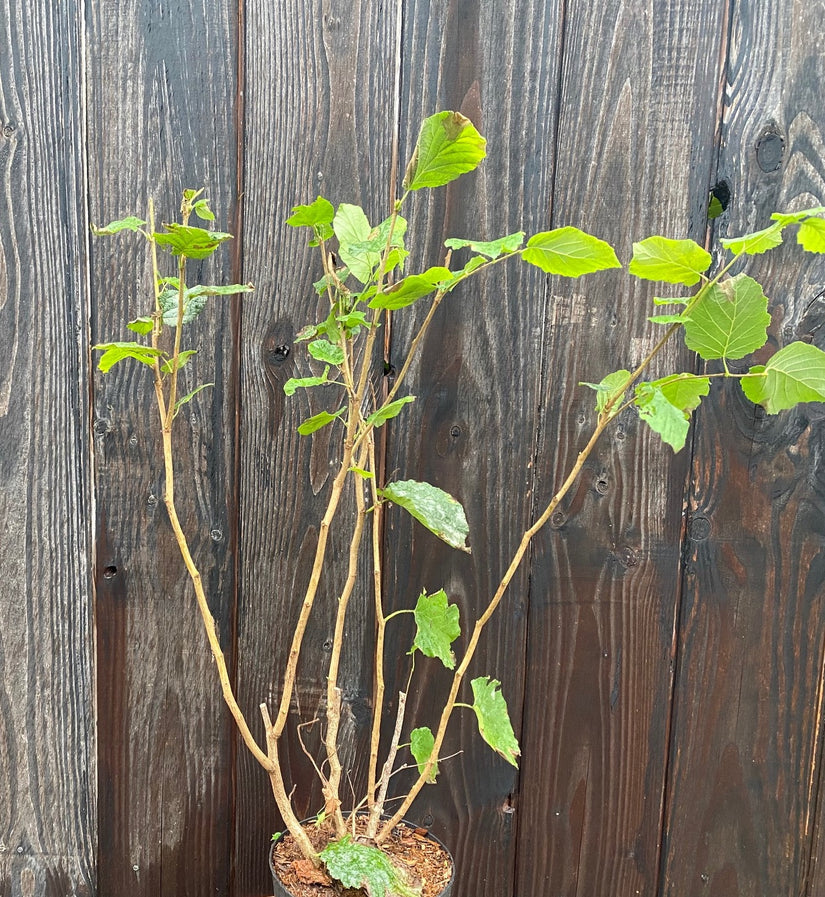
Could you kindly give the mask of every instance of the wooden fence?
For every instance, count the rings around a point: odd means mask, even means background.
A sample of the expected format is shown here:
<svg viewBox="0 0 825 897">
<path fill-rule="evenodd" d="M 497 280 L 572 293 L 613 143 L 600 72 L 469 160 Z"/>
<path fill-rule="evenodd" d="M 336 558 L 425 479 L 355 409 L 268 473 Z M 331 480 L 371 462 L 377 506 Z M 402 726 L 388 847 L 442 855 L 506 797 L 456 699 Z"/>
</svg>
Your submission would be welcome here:
<svg viewBox="0 0 825 897">
<path fill-rule="evenodd" d="M 489 156 L 477 174 L 415 201 L 409 211 L 419 248 L 410 263 L 435 263 L 444 238 L 578 225 L 616 244 L 625 263 L 633 240 L 655 233 L 692 238 L 719 252 L 719 237 L 763 227 L 771 211 L 825 202 L 824 0 L 192 0 L 0 0 L 0 607 L 0 896 L 258 897 L 267 892 L 266 848 L 278 821 L 264 776 L 235 741 L 163 508 L 158 445 L 144 430 L 153 399 L 145 371 L 123 365 L 104 378 L 92 368 L 91 344 L 125 337 L 123 322 L 141 311 L 149 274 L 143 248 L 132 241 L 91 242 L 88 224 L 143 211 L 150 195 L 171 216 L 182 187 L 204 185 L 233 247 L 202 267 L 204 277 L 256 283 L 254 295 L 214 304 L 199 329 L 212 347 L 191 364 L 193 379 L 217 384 L 189 403 L 179 441 L 181 502 L 243 707 L 273 700 L 314 537 L 319 495 L 329 484 L 329 443 L 296 435 L 308 398 L 285 399 L 281 385 L 307 367 L 293 337 L 316 313 L 316 260 L 284 222 L 291 206 L 318 195 L 363 204 L 374 221 L 386 210 L 394 131 L 405 161 L 422 117 L 440 108 L 461 109 L 489 139 Z M 453 725 L 440 785 L 424 792 L 413 813 L 447 842 L 459 860 L 459 897 L 761 897 L 825 895 L 821 774 L 825 597 L 825 411 L 816 405 L 768 418 L 734 390 L 718 389 L 701 404 L 687 449 L 674 456 L 626 413 L 603 441 L 515 581 L 472 669 L 501 678 L 524 754 L 517 773 L 482 744 L 469 717 Z M 497 583 L 520 534 L 576 457 L 592 423 L 592 393 L 577 386 L 638 358 L 654 338 L 649 288 L 613 271 L 574 283 L 503 265 L 485 281 L 448 297 L 410 384 L 418 402 L 387 431 L 385 468 L 438 483 L 466 503 L 475 553 L 459 558 L 420 529 L 392 516 L 386 538 L 386 588 L 398 605 L 409 606 L 420 589 L 444 586 L 467 619 Z M 773 303 L 773 345 L 803 337 L 825 348 L 825 266 L 791 245 L 754 261 Z M 345 672 L 348 760 L 353 778 L 361 775 L 372 672 L 358 657 L 369 614 L 356 608 Z M 312 627 L 296 712 L 310 719 L 320 706 L 330 620 Z M 432 720 L 439 676 L 433 676 L 411 709 L 417 720 Z M 393 326 L 390 363 L 410 337 L 415 312 Z M 311 776 L 296 742 L 284 749 L 301 783 Z M 708 193 L 724 197 L 725 214 L 708 224 Z M 696 359 L 674 346 L 667 362 L 691 370 Z M 392 685 L 404 673 L 401 659 L 387 672 Z M 316 808 L 303 791 L 300 812 Z"/>
</svg>

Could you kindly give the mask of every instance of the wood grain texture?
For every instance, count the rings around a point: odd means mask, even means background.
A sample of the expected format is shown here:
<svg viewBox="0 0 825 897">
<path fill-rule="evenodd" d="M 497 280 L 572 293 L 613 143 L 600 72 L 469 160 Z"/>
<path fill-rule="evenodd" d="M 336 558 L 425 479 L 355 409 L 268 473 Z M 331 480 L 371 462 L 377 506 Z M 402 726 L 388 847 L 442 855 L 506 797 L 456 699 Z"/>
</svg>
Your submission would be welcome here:
<svg viewBox="0 0 825 897">
<path fill-rule="evenodd" d="M 404 390 L 418 398 L 391 426 L 386 468 L 395 479 L 418 478 L 447 490 L 464 504 L 470 526 L 471 558 L 448 548 L 397 508 L 388 511 L 385 544 L 386 593 L 390 607 L 413 607 L 421 591 L 443 588 L 460 609 L 464 637 L 455 644 L 459 659 L 474 622 L 491 598 L 531 518 L 530 472 L 535 450 L 535 409 L 539 404 L 541 341 L 545 284 L 539 270 L 514 260 L 450 293 L 439 310 Z M 422 191 L 411 198 L 408 211 L 416 245 L 411 271 L 442 262 L 446 237 L 490 239 L 520 230 L 533 233 L 547 228 L 546 199 L 551 183 L 560 9 L 556 2 L 521 3 L 517 15 L 505 4 L 445 1 L 408 3 L 405 10 L 402 85 L 402 167 L 412 151 L 421 119 L 439 109 L 460 109 L 487 138 L 487 157 L 478 170 L 442 190 Z M 432 827 L 456 854 L 458 894 L 513 895 L 519 801 L 517 772 L 482 742 L 474 713 L 459 709 L 450 724 L 438 786 L 424 789 L 410 817 Z M 526 565 L 515 578 L 472 663 L 460 699 L 472 704 L 470 678 L 487 675 L 500 680 L 517 735 L 521 729 L 528 573 Z M 437 724 L 451 676 L 437 662 L 419 657 L 407 706 L 407 727 Z M 399 618 L 389 632 L 388 695 L 405 685 L 409 672 L 408 652 L 415 632 L 408 618 Z M 398 369 L 428 307 L 424 299 L 411 310 L 394 315 L 391 361 Z M 390 729 L 396 707 L 386 710 Z"/>
<path fill-rule="evenodd" d="M 309 576 L 320 523 L 337 461 L 331 426 L 306 439 L 295 432 L 299 423 L 338 398 L 329 391 L 286 398 L 282 386 L 289 377 L 306 375 L 316 367 L 294 335 L 305 325 L 326 315 L 311 284 L 321 276 L 320 258 L 306 246 L 307 236 L 284 225 L 292 206 L 313 200 L 320 192 L 334 202 L 360 203 L 374 223 L 386 216 L 396 68 L 396 4 L 333 1 L 273 3 L 257 1 L 246 3 L 245 255 L 245 276 L 257 283 L 256 301 L 245 303 L 242 334 L 241 499 L 241 598 L 238 633 L 239 685 L 243 706 L 260 719 L 257 709 L 262 700 L 275 709 L 295 621 Z M 351 495 L 338 513 L 344 523 L 330 538 L 327 567 L 316 602 L 316 614 L 306 634 L 296 698 L 280 754 L 296 787 L 293 803 L 302 816 L 316 812 L 322 804 L 317 779 L 297 740 L 295 725 L 317 718 L 321 721 L 304 738 L 314 751 L 324 717 L 327 670 L 337 596 L 343 583 L 350 528 L 346 509 L 352 507 Z M 339 679 L 343 692 L 342 761 L 355 786 L 364 780 L 372 672 L 368 648 L 373 630 L 366 551 L 359 585 L 349 608 L 348 641 Z M 257 897 L 267 886 L 266 856 L 270 836 L 280 825 L 267 778 L 245 751 L 238 755 L 237 895 Z"/>
<path fill-rule="evenodd" d="M 142 365 L 123 364 L 93 379 L 95 455 L 98 489 L 96 569 L 100 755 L 100 895 L 198 895 L 228 892 L 230 880 L 234 734 L 189 583 L 162 502 L 162 462 L 151 375 Z M 144 217 L 149 196 L 155 196 L 158 223 L 175 219 L 182 188 L 205 186 L 221 230 L 231 229 L 237 196 L 236 122 L 237 8 L 230 2 L 156 3 L 127 0 L 88 4 L 89 142 L 91 217 L 101 223 L 130 213 Z M 234 619 L 234 398 L 231 300 L 218 300 L 193 324 L 185 340 L 205 343 L 200 354 L 186 367 L 182 395 L 201 382 L 215 382 L 180 411 L 176 438 L 178 511 L 202 575 L 221 639 L 232 663 Z M 129 338 L 124 322 L 153 308 L 151 273 L 144 242 L 131 234 L 93 243 L 94 342 Z M 222 249 L 211 259 L 189 267 L 189 279 L 227 284 L 236 278 L 229 251 Z M 163 255 L 164 272 L 175 273 L 176 262 Z"/>
<path fill-rule="evenodd" d="M 825 617 L 825 487 L 822 458 L 825 444 L 825 418 L 819 406 L 806 406 L 771 418 L 753 407 L 733 384 L 715 392 L 697 418 L 697 446 L 689 502 L 691 522 L 679 634 L 679 663 L 667 826 L 668 842 L 663 893 L 676 896 L 721 893 L 728 895 L 821 894 L 825 885 L 821 865 L 812 863 L 822 744 L 823 621 Z M 774 210 L 821 205 L 825 199 L 825 123 L 820 94 L 825 62 L 810 37 L 821 32 L 825 11 L 823 3 L 735 3 L 719 175 L 732 185 L 729 212 L 717 221 L 715 238 L 763 227 Z M 822 326 L 825 267 L 822 257 L 805 256 L 790 236 L 785 247 L 754 260 L 747 270 L 763 284 L 772 302 L 771 340 L 759 361 L 794 339 L 806 339 L 825 349 Z"/>
<path fill-rule="evenodd" d="M 96 875 L 95 751 L 90 514 L 92 498 L 88 429 L 88 288 L 83 131 L 82 61 L 84 40 L 77 3 L 32 2 L 24 5 L 2 2 L 0 6 L 0 351 L 0 519 L 3 533 L 0 561 L 0 895 L 93 895 Z"/>
<path fill-rule="evenodd" d="M 630 412 L 623 414 L 592 454 L 579 480 L 535 546 L 531 582 L 519 836 L 518 894 L 602 896 L 656 894 L 672 671 L 671 648 L 676 606 L 683 489 L 688 453 L 676 456 Z M 725 31 L 724 9 L 717 3 L 683 4 L 642 2 L 594 4 L 573 1 L 566 6 L 555 178 L 548 200 L 553 226 L 577 225 L 613 243 L 626 263 L 632 242 L 654 233 L 704 240 L 704 211 L 713 162 L 720 47 Z M 647 321 L 655 289 L 620 272 L 608 272 L 573 282 L 551 278 L 543 338 L 542 424 L 534 489 L 537 510 L 543 509 L 588 439 L 595 422 L 593 394 L 575 385 L 639 363 L 660 335 Z M 686 351 L 675 345 L 666 349 L 649 374 L 655 376 L 691 367 Z"/>
</svg>

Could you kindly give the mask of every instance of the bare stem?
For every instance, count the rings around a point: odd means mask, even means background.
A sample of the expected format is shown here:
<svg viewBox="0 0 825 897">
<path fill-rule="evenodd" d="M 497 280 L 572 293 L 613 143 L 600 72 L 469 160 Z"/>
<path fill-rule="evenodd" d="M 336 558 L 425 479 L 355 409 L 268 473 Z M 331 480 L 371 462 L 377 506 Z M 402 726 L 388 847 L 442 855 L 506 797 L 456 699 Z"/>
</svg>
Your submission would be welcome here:
<svg viewBox="0 0 825 897">
<path fill-rule="evenodd" d="M 373 433 L 368 433 L 367 440 L 369 451 L 369 469 L 374 475 L 371 481 L 373 507 L 372 520 L 373 585 L 376 625 L 375 667 L 375 682 L 373 706 L 367 793 L 370 801 L 374 800 L 377 784 L 377 770 L 380 741 L 380 729 L 385 689 L 384 670 L 384 650 L 386 619 L 383 610 L 381 572 L 381 519 L 383 512 L 383 506 L 378 497 L 376 480 L 377 474 Z"/>
<path fill-rule="evenodd" d="M 407 695 L 405 692 L 399 692 L 396 719 L 392 739 L 386 762 L 383 767 L 381 776 L 378 784 L 379 788 L 377 798 L 371 803 L 367 834 L 369 838 L 375 838 L 386 798 L 386 794 L 398 751 L 404 719 Z"/>
</svg>

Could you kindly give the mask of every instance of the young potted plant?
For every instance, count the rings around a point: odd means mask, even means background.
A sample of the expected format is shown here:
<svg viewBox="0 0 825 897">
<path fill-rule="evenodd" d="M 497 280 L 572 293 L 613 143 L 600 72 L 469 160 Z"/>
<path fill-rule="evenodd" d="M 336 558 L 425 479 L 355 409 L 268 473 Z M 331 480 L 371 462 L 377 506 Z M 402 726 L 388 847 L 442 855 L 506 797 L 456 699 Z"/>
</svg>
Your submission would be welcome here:
<svg viewBox="0 0 825 897">
<path fill-rule="evenodd" d="M 325 409 L 303 421 L 298 431 L 306 437 L 324 427 L 334 427 L 338 448 L 336 472 L 322 507 L 309 582 L 293 633 L 277 706 L 260 705 L 263 739 L 256 736 L 236 700 L 203 585 L 175 509 L 173 433 L 179 410 L 207 383 L 180 397 L 179 372 L 195 351 L 182 345 L 183 332 L 211 297 L 252 290 L 251 284 L 189 285 L 186 262 L 211 255 L 231 235 L 190 224 L 193 215 L 209 223 L 215 218 L 200 190 L 184 190 L 180 222 L 156 227 L 151 202 L 147 220 L 129 216 L 94 231 L 101 236 L 131 229 L 147 238 L 154 281 L 150 309 L 127 326 L 144 340 L 98 345 L 102 372 L 128 357 L 149 366 L 153 375 L 165 472 L 164 500 L 183 561 L 190 576 L 223 693 L 244 743 L 268 776 L 287 834 L 278 835 L 273 870 L 276 893 L 322 894 L 333 882 L 374 895 L 450 894 L 452 869 L 432 841 L 403 821 L 420 789 L 436 780 L 445 733 L 457 706 L 473 709 L 482 739 L 514 766 L 520 753 L 498 680 L 484 674 L 466 681 L 477 646 L 530 544 L 572 486 L 601 434 L 617 416 L 631 408 L 676 452 L 684 445 L 691 415 L 716 380 L 736 379 L 747 397 L 773 414 L 801 402 L 825 401 L 825 351 L 800 341 L 784 346 L 763 364 L 747 365 L 741 360 L 765 346 L 770 318 L 762 287 L 744 272 L 749 257 L 779 245 L 787 228 L 795 228 L 798 243 L 807 251 L 825 253 L 825 207 L 775 214 L 766 229 L 722 242 L 728 256 L 714 272 L 712 255 L 693 241 L 652 236 L 634 244 L 629 275 L 678 286 L 676 297 L 653 301 L 670 309 L 649 319 L 663 331 L 652 350 L 616 372 L 594 372 L 595 407 L 592 434 L 547 505 L 514 548 L 510 564 L 479 617 L 468 627 L 444 590 L 421 594 L 411 609 L 417 627 L 410 649 L 411 667 L 419 653 L 453 672 L 435 728 L 413 724 L 405 718 L 406 692 L 400 693 L 391 737 L 382 736 L 386 628 L 399 611 L 388 613 L 382 590 L 380 538 L 383 514 L 406 512 L 455 549 L 469 552 L 467 519 L 459 502 L 435 485 L 397 477 L 383 482 L 376 454 L 376 432 L 416 398 L 405 392 L 410 366 L 442 301 L 470 278 L 482 276 L 492 266 L 519 259 L 548 273 L 572 278 L 621 265 L 611 245 L 576 228 L 563 227 L 530 236 L 518 232 L 491 241 L 448 239 L 444 259 L 421 273 L 405 273 L 407 222 L 402 213 L 417 191 L 440 187 L 478 166 L 485 154 L 485 140 L 466 117 L 446 110 L 424 120 L 403 179 L 401 192 L 384 220 L 374 226 L 360 207 L 343 203 L 336 208 L 324 197 L 294 208 L 287 224 L 307 228 L 318 255 L 317 293 L 325 299 L 326 315 L 298 333 L 317 369 L 284 384 L 286 395 L 309 389 L 321 392 Z M 312 758 L 325 801 L 314 821 L 299 821 L 291 805 L 289 775 L 278 755 L 295 689 L 303 641 L 325 571 L 329 533 L 333 528 L 349 535 L 348 567 L 338 602 L 328 671 L 322 758 Z M 366 789 L 352 798 L 339 752 L 341 696 L 338 680 L 349 602 L 356 588 L 363 544 L 372 542 L 375 631 L 371 737 Z M 372 382 L 376 343 L 386 319 L 421 300 L 429 305 L 390 388 L 380 393 Z M 677 333 L 707 365 L 705 373 L 677 372 L 647 381 L 649 365 Z M 398 852 L 421 848 L 431 880 L 420 882 L 392 857 Z M 411 786 L 388 805 L 390 778 L 402 766 L 417 771 Z M 174 274 L 161 273 L 158 250 L 168 250 L 178 260 Z"/>
</svg>

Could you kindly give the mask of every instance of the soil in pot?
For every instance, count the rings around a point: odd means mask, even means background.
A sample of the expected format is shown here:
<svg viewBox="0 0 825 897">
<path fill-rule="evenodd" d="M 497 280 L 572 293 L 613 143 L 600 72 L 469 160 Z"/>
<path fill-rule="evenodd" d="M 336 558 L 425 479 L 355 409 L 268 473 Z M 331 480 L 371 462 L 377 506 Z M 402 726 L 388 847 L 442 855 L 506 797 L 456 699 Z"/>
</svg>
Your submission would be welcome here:
<svg viewBox="0 0 825 897">
<path fill-rule="evenodd" d="M 404 822 L 395 828 L 382 847 L 400 868 L 407 870 L 410 883 L 416 886 L 423 884 L 422 897 L 449 897 L 452 892 L 453 860 L 446 847 L 426 830 Z M 270 861 L 276 895 L 287 894 L 293 897 L 366 897 L 363 890 L 344 889 L 302 856 L 290 835 L 286 833 L 273 844 Z M 331 837 L 331 828 L 327 822 L 320 828 L 313 821 L 305 823 L 304 827 L 314 847 L 320 851 Z M 358 817 L 356 821 L 356 837 L 366 829 L 366 817 Z"/>
</svg>

